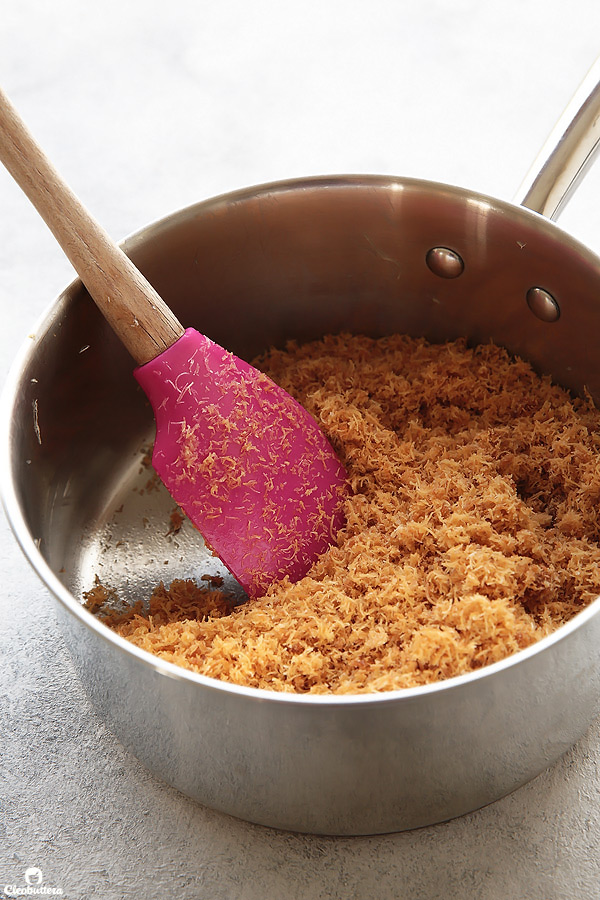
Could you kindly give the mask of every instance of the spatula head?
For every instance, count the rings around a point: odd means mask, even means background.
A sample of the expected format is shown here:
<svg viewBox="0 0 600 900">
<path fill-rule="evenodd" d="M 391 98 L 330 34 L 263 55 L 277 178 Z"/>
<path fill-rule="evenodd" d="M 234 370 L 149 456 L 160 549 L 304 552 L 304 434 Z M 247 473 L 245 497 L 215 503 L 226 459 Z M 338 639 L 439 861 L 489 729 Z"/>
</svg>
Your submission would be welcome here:
<svg viewBox="0 0 600 900">
<path fill-rule="evenodd" d="M 313 417 L 286 392 L 265 375 L 191 328 L 167 350 L 134 372 L 152 405 L 157 423 L 152 463 L 169 492 L 251 597 L 261 596 L 271 583 L 288 575 L 291 581 L 299 580 L 334 540 L 343 522 L 343 503 L 347 493 L 346 472 Z"/>
</svg>

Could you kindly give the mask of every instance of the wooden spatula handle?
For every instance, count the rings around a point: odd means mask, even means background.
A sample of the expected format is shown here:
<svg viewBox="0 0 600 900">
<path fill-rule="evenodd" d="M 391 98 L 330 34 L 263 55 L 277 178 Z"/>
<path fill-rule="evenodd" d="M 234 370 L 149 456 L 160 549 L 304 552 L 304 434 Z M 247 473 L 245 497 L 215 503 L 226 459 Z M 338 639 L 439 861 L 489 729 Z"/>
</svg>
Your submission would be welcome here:
<svg viewBox="0 0 600 900">
<path fill-rule="evenodd" d="M 174 343 L 184 332 L 183 327 L 161 298 L 130 260 L 90 215 L 60 176 L 34 140 L 8 99 L 0 88 L 0 160 L 33 204 L 51 230 L 99 308 L 136 361 L 141 364 L 154 358 Z"/>
</svg>

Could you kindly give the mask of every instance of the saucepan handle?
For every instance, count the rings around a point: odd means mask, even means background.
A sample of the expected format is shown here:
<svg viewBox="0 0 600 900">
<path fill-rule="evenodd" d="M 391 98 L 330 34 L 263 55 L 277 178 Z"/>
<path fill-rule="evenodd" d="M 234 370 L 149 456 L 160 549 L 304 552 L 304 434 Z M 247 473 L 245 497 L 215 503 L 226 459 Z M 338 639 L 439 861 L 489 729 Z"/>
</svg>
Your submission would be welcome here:
<svg viewBox="0 0 600 900">
<path fill-rule="evenodd" d="M 555 221 L 591 165 L 600 147 L 600 57 L 593 65 L 555 126 L 534 162 L 513 199 L 514 202 L 540 213 Z"/>
</svg>

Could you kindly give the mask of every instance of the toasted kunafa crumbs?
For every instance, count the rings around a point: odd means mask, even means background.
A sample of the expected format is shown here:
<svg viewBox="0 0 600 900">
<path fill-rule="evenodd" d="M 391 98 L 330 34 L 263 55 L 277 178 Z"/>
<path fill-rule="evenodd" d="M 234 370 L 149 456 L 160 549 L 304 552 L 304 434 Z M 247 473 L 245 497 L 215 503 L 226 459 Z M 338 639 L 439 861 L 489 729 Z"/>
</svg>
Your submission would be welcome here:
<svg viewBox="0 0 600 900">
<path fill-rule="evenodd" d="M 155 589 L 147 613 L 137 608 L 111 625 L 118 633 L 140 647 L 197 673 L 237 684 L 277 691 L 350 694 L 414 687 L 480 669 L 536 642 L 570 619 L 600 593 L 599 503 L 600 499 L 600 414 L 589 400 L 575 398 L 493 344 L 469 348 L 464 340 L 437 346 L 401 335 L 380 339 L 342 335 L 301 346 L 291 343 L 285 351 L 271 351 L 255 363 L 314 414 L 348 470 L 351 492 L 345 506 L 346 524 L 333 544 L 299 583 L 277 582 L 262 598 L 231 608 L 224 593 L 185 580 Z"/>
</svg>

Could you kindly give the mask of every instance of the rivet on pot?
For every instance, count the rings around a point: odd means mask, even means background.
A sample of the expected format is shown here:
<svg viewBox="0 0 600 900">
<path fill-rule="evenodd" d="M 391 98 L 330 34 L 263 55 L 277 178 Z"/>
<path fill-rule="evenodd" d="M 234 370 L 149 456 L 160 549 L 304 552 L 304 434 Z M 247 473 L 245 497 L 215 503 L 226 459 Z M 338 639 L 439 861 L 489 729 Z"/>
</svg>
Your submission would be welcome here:
<svg viewBox="0 0 600 900">
<path fill-rule="evenodd" d="M 530 309 L 536 317 L 545 322 L 554 322 L 558 320 L 560 316 L 560 308 L 554 297 L 547 291 L 539 287 L 533 287 L 528 290 L 526 295 L 527 303 Z"/>
<path fill-rule="evenodd" d="M 426 259 L 427 265 L 432 272 L 440 277 L 449 279 L 457 277 L 461 275 L 464 269 L 464 263 L 460 255 L 451 249 L 443 247 L 434 247 L 427 252 Z"/>
</svg>

